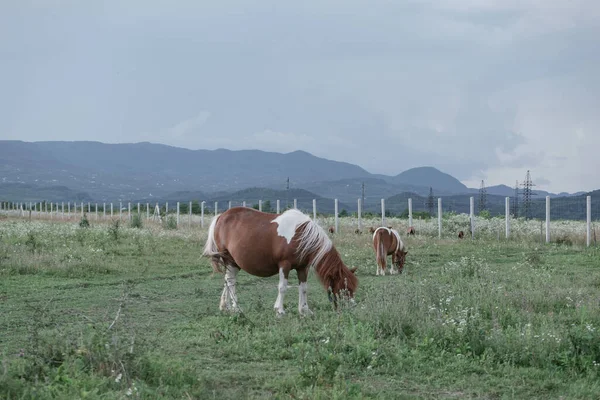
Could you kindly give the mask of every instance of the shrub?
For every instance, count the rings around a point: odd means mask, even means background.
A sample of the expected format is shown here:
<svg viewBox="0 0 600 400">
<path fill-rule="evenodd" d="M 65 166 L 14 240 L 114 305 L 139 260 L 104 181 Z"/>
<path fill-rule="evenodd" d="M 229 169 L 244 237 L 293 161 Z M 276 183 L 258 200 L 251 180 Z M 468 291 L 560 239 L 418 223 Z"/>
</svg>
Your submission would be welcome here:
<svg viewBox="0 0 600 400">
<path fill-rule="evenodd" d="M 136 228 L 140 229 L 143 228 L 143 220 L 140 214 L 134 214 L 130 222 L 130 227 L 132 228 Z"/>
<path fill-rule="evenodd" d="M 164 229 L 174 230 L 177 229 L 177 221 L 176 217 L 172 215 L 168 215 L 164 221 L 163 225 Z"/>
<path fill-rule="evenodd" d="M 84 214 L 81 219 L 79 223 L 79 227 L 84 228 L 88 228 L 90 225 L 89 221 L 87 217 L 87 214 Z"/>
<path fill-rule="evenodd" d="M 109 229 L 109 234 L 113 239 L 114 241 L 118 241 L 119 237 L 120 220 L 117 219 L 113 221 L 113 223 L 109 226 L 108 231 Z"/>
</svg>

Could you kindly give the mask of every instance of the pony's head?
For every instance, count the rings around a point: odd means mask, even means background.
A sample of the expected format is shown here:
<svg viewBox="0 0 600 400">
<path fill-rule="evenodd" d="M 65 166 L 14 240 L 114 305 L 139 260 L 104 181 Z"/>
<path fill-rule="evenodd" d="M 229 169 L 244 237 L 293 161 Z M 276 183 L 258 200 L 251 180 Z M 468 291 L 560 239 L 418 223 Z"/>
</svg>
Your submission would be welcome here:
<svg viewBox="0 0 600 400">
<path fill-rule="evenodd" d="M 322 259 L 316 269 L 317 274 L 325 287 L 328 291 L 329 299 L 334 303 L 337 308 L 337 300 L 341 298 L 353 302 L 355 293 L 358 286 L 358 279 L 355 274 L 356 266 L 351 269 L 344 264 L 335 248 L 332 248 Z"/>
<path fill-rule="evenodd" d="M 393 254 L 392 261 L 394 264 L 398 269 L 398 273 L 402 273 L 404 266 L 405 261 L 406 259 L 406 255 L 409 253 L 404 249 L 403 245 L 399 250 L 394 253 Z"/>
</svg>

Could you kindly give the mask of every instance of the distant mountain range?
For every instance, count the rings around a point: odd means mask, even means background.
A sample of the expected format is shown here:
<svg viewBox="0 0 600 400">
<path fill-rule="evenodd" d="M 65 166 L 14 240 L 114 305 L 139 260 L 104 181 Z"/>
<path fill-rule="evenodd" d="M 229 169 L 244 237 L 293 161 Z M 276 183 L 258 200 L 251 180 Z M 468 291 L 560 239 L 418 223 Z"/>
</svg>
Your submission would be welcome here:
<svg viewBox="0 0 600 400">
<path fill-rule="evenodd" d="M 431 187 L 435 197 L 442 196 L 449 206 L 454 200 L 458 211 L 464 199 L 477 193 L 478 189 L 468 188 L 457 179 L 432 167 L 413 168 L 393 176 L 370 173 L 356 165 L 319 158 L 303 151 L 297 151 L 285 154 L 255 150 L 192 150 L 151 143 L 119 144 L 108 144 L 97 142 L 42 142 L 0 141 L 0 199 L 8 201 L 82 201 L 113 202 L 124 201 L 141 202 L 202 200 L 227 202 L 256 201 L 270 198 L 291 201 L 297 197 L 300 208 L 310 208 L 313 197 L 321 204 L 333 204 L 333 198 L 339 198 L 341 208 L 355 209 L 357 199 L 362 198 L 364 185 L 365 209 L 377 210 L 381 198 L 388 199 L 388 209 L 393 209 L 395 199 L 412 192 L 415 205 L 428 195 Z M 486 188 L 490 204 L 495 203 L 495 197 L 514 196 L 514 188 L 500 185 Z M 538 198 L 549 196 L 573 196 L 565 193 L 553 194 L 542 191 L 534 191 Z M 290 192 L 286 191 L 288 177 Z"/>
</svg>

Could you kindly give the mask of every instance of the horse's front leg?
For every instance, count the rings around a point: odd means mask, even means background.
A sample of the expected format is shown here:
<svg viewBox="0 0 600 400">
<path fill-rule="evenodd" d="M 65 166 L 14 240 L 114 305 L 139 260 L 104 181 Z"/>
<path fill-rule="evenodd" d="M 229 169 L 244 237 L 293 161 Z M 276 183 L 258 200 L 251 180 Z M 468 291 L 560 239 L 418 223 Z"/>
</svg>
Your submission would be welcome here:
<svg viewBox="0 0 600 400">
<path fill-rule="evenodd" d="M 285 314 L 284 307 L 284 296 L 288 286 L 288 278 L 291 267 L 291 263 L 284 261 L 279 263 L 279 273 L 278 296 L 273 307 L 276 309 L 279 316 Z"/>
<path fill-rule="evenodd" d="M 313 313 L 309 308 L 307 302 L 307 285 L 308 269 L 306 266 L 305 268 L 297 270 L 298 277 L 299 283 L 299 297 L 298 310 L 300 315 L 312 315 Z"/>
</svg>

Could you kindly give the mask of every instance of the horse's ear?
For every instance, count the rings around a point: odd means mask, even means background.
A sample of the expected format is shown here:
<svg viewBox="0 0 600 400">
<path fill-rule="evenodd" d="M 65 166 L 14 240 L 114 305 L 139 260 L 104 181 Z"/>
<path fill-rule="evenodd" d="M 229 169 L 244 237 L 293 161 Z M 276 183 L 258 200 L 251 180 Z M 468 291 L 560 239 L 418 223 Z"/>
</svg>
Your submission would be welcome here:
<svg viewBox="0 0 600 400">
<path fill-rule="evenodd" d="M 349 270 L 354 274 L 357 269 L 357 267 L 353 267 Z"/>
</svg>

